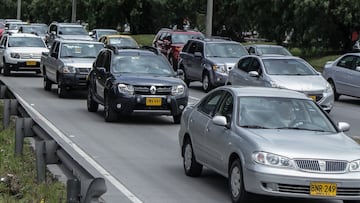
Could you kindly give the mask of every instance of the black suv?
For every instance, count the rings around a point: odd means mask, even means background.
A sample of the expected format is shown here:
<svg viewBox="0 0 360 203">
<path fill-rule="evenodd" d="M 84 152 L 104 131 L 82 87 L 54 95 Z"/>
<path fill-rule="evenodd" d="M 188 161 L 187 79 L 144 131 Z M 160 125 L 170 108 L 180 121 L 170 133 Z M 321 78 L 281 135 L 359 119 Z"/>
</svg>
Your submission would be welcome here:
<svg viewBox="0 0 360 203">
<path fill-rule="evenodd" d="M 224 85 L 228 77 L 228 73 L 235 65 L 241 56 L 248 54 L 247 50 L 239 43 L 228 39 L 214 38 L 208 38 L 204 39 L 194 39 L 188 40 L 180 53 L 180 58 L 178 68 L 184 71 L 184 80 L 187 85 L 192 81 L 201 81 L 203 90 L 206 92 L 217 86 Z"/>
<path fill-rule="evenodd" d="M 161 28 L 156 35 L 153 40 L 152 46 L 157 48 L 166 56 L 169 61 L 171 65 L 173 65 L 174 70 L 176 70 L 178 65 L 179 55 L 179 54 L 187 40 L 194 38 L 204 38 L 204 36 L 201 32 L 194 30 L 182 30 L 174 29 L 176 30 L 165 28 Z"/>
<path fill-rule="evenodd" d="M 180 79 L 181 71 L 175 73 L 170 64 L 162 54 L 155 48 L 149 47 L 146 49 L 111 49 L 105 48 L 99 53 L 88 76 L 88 86 L 87 107 L 89 112 L 97 112 L 99 103 L 104 106 L 105 116 L 105 121 L 108 122 L 116 121 L 119 115 L 134 115 L 138 114 L 159 115 L 169 115 L 173 116 L 174 123 L 180 123 L 182 113 L 188 102 L 188 90 L 186 84 Z"/>
</svg>

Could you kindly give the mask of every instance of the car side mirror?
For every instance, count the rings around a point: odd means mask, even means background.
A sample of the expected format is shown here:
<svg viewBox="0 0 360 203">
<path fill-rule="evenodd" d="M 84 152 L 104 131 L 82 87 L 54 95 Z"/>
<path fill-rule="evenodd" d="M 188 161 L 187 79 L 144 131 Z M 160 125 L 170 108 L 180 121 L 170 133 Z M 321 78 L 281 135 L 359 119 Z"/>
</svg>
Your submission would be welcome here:
<svg viewBox="0 0 360 203">
<path fill-rule="evenodd" d="M 350 130 L 350 124 L 346 122 L 338 122 L 337 126 L 340 131 L 345 132 Z"/>
<path fill-rule="evenodd" d="M 196 52 L 195 51 L 194 56 L 200 58 L 202 57 L 202 53 L 200 52 Z"/>
<path fill-rule="evenodd" d="M 98 67 L 96 68 L 100 74 L 106 74 L 107 72 L 105 68 L 106 67 Z"/>
<path fill-rule="evenodd" d="M 250 71 L 248 74 L 252 77 L 259 77 L 259 73 L 256 71 Z"/>
<path fill-rule="evenodd" d="M 212 120 L 212 122 L 216 125 L 222 126 L 226 127 L 228 125 L 227 120 L 225 116 L 221 116 L 217 115 L 219 116 L 214 116 Z"/>
</svg>

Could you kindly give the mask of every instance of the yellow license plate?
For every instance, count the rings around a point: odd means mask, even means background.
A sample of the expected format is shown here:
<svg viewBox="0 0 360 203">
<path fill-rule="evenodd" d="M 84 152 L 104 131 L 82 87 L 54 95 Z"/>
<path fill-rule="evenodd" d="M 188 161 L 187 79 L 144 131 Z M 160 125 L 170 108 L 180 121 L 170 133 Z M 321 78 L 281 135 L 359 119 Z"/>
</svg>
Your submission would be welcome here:
<svg viewBox="0 0 360 203">
<path fill-rule="evenodd" d="M 314 101 L 316 101 L 316 96 L 308 96 Z"/>
<path fill-rule="evenodd" d="M 314 182 L 311 182 L 310 185 L 310 195 L 317 196 L 336 196 L 337 190 L 337 185 L 334 183 L 315 182 Z"/>
<path fill-rule="evenodd" d="M 162 104 L 162 99 L 160 98 L 153 98 L 149 97 L 151 98 L 146 98 L 146 106 L 161 106 Z"/>
<path fill-rule="evenodd" d="M 36 65 L 36 61 L 28 61 L 27 60 L 26 65 L 31 66 L 35 66 Z"/>
</svg>

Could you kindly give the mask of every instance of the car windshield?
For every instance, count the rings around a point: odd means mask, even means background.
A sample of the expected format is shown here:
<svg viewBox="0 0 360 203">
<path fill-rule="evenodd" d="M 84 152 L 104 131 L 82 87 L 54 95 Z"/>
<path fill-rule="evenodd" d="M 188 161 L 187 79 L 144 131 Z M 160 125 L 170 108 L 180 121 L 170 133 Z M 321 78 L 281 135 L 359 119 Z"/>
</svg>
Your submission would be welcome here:
<svg viewBox="0 0 360 203">
<path fill-rule="evenodd" d="M 173 44 L 184 44 L 190 39 L 199 38 L 203 38 L 203 35 L 199 33 L 200 34 L 179 34 L 181 33 L 177 34 L 175 32 L 172 36 L 172 40 L 171 38 Z"/>
<path fill-rule="evenodd" d="M 276 129 L 289 129 L 304 130 L 324 132 L 336 132 L 336 129 L 332 123 L 315 103 L 311 100 L 287 98 L 265 97 L 239 97 L 238 118 L 238 124 L 240 127 L 249 128 Z"/>
<path fill-rule="evenodd" d="M 88 35 L 88 34 L 84 28 L 80 26 L 78 27 L 71 26 L 67 27 L 62 27 L 64 26 L 60 27 L 59 28 L 59 34 L 62 35 Z"/>
<path fill-rule="evenodd" d="M 290 56 L 292 55 L 289 51 L 282 47 L 258 47 L 257 50 L 258 51 L 260 55 L 267 54 L 272 54 L 281 55 Z"/>
<path fill-rule="evenodd" d="M 232 58 L 238 58 L 245 55 L 248 55 L 248 53 L 245 48 L 240 45 L 241 44 L 225 43 L 208 43 L 205 48 L 205 53 L 207 57 L 213 57 Z"/>
<path fill-rule="evenodd" d="M 61 47 L 60 53 L 60 57 L 63 58 L 96 58 L 100 50 L 104 47 L 102 44 L 84 43 L 63 43 Z"/>
<path fill-rule="evenodd" d="M 270 75 L 318 75 L 318 73 L 308 64 L 303 60 L 299 59 L 264 59 L 263 61 L 265 68 L 266 73 Z"/>
<path fill-rule="evenodd" d="M 99 38 L 105 35 L 115 35 L 119 33 L 115 30 L 98 30 L 96 31 L 97 35 L 97 38 Z"/>
<path fill-rule="evenodd" d="M 21 26 L 25 24 L 26 23 L 11 23 L 10 25 L 9 23 L 8 29 L 11 30 L 18 30 Z"/>
<path fill-rule="evenodd" d="M 22 29 L 22 33 L 31 33 L 42 34 L 46 34 L 47 30 L 47 28 L 43 26 L 23 26 Z"/>
<path fill-rule="evenodd" d="M 173 69 L 172 69 L 171 65 L 167 62 L 165 58 L 157 56 L 149 55 L 135 55 L 137 56 L 131 55 L 132 56 L 126 55 L 120 55 L 115 57 L 112 63 L 112 71 L 115 73 L 141 74 L 145 74 L 161 76 L 170 76 L 174 75 Z"/>
<path fill-rule="evenodd" d="M 8 47 L 46 47 L 45 43 L 43 41 L 40 37 L 10 37 L 8 43 Z"/>
<path fill-rule="evenodd" d="M 118 37 L 120 38 L 109 38 L 109 40 L 110 44 L 118 47 L 139 47 L 136 41 L 130 38 Z"/>
</svg>

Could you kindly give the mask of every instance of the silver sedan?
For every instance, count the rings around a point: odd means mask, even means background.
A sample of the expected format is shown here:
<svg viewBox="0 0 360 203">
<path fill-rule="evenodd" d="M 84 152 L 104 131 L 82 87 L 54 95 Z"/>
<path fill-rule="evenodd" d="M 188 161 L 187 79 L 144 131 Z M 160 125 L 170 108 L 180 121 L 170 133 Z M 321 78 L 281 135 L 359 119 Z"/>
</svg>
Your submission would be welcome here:
<svg viewBox="0 0 360 203">
<path fill-rule="evenodd" d="M 283 197 L 344 200 L 344 203 L 360 203 L 360 145 L 344 133 L 350 128 L 349 124 L 344 122 L 335 123 L 322 111 L 320 106 L 304 94 L 296 91 L 275 88 L 255 87 L 222 86 L 210 92 L 196 104 L 188 106 L 183 113 L 179 134 L 179 140 L 185 173 L 189 176 L 200 176 L 204 165 L 209 168 L 228 178 L 231 197 L 233 202 L 243 202 L 247 200 L 249 193 Z"/>
</svg>

